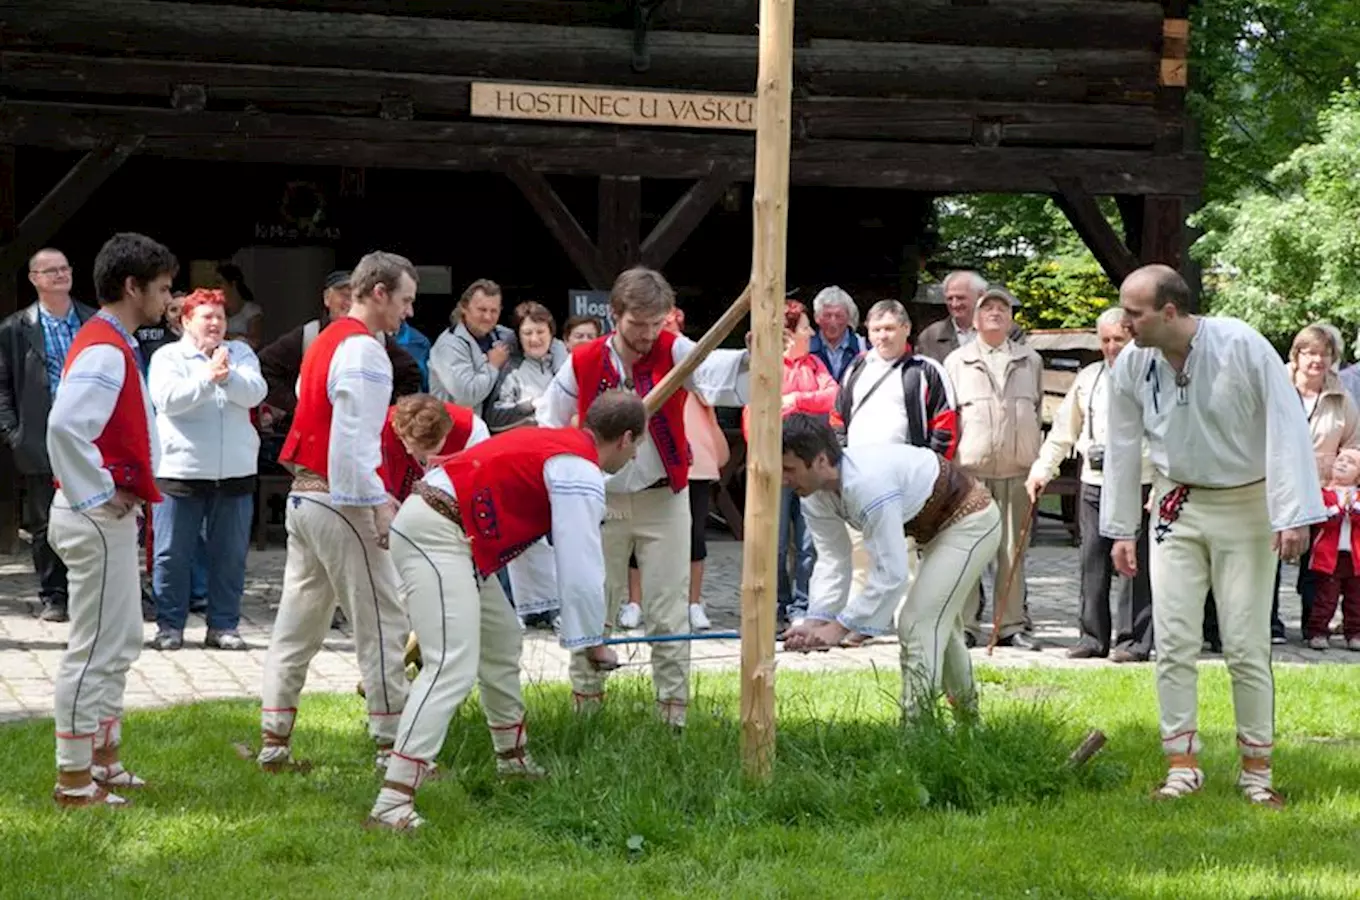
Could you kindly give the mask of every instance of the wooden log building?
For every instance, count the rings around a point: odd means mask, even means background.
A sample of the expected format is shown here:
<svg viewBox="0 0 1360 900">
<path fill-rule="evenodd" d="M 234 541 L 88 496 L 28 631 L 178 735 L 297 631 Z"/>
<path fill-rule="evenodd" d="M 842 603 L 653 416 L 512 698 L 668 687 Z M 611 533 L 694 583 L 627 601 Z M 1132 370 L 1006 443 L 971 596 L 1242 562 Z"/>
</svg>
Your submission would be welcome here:
<svg viewBox="0 0 1360 900">
<path fill-rule="evenodd" d="M 114 230 L 140 230 L 169 244 L 183 261 L 227 259 L 249 250 L 308 253 L 306 288 L 253 285 L 266 309 L 266 334 L 276 334 L 316 314 L 323 271 L 381 246 L 447 271 L 445 294 L 480 276 L 505 284 L 508 304 L 532 296 L 565 313 L 565 289 L 605 289 L 619 269 L 637 261 L 666 269 L 698 325 L 716 316 L 749 277 L 757 45 L 755 0 L 321 0 L 2 0 L 0 24 L 0 315 L 32 301 L 24 265 L 31 252 L 50 243 L 64 250 L 76 268 L 76 295 L 88 300 L 92 254 Z M 1031 192 L 1053 194 L 1113 279 L 1145 260 L 1181 264 L 1185 210 L 1200 191 L 1203 171 L 1184 108 L 1187 0 L 798 0 L 796 7 L 788 282 L 808 298 L 825 283 L 841 283 L 863 300 L 914 296 L 933 199 L 950 193 Z M 12 479 L 0 476 L 0 545 L 12 538 Z M 447 317 L 448 299 L 418 306 L 418 323 L 432 336 Z M 1126 228 L 1117 234 L 1096 208 L 1099 195 L 1116 197 Z"/>
</svg>

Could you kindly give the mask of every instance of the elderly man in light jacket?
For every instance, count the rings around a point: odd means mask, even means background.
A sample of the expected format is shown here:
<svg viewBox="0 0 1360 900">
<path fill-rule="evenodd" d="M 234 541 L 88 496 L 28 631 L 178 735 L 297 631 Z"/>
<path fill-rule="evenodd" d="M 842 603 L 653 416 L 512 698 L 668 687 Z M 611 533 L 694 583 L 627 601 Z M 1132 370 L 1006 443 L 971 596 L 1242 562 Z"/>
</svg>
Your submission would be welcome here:
<svg viewBox="0 0 1360 900">
<path fill-rule="evenodd" d="M 1152 647 L 1152 599 L 1148 572 L 1147 513 L 1143 518 L 1138 545 L 1139 569 L 1135 578 L 1115 574 L 1111 552 L 1113 542 L 1099 533 L 1100 507 L 1110 390 L 1110 372 L 1121 351 L 1131 339 L 1123 309 L 1116 307 L 1104 311 L 1095 323 L 1103 359 L 1082 368 L 1054 416 L 1053 424 L 1025 483 L 1032 503 L 1041 495 L 1062 464 L 1074 451 L 1082 457 L 1078 506 L 1081 546 L 1081 597 L 1079 619 L 1080 642 L 1066 652 L 1069 658 L 1111 657 L 1114 662 L 1148 661 Z M 1142 460 L 1142 489 L 1145 504 L 1152 480 L 1152 469 L 1145 444 Z M 1110 603 L 1112 575 L 1117 578 L 1116 612 L 1112 624 Z M 1111 655 L 1112 626 L 1115 644 Z"/>
<path fill-rule="evenodd" d="M 975 320 L 977 339 L 952 352 L 943 363 L 954 388 L 960 435 L 955 461 L 987 487 L 996 501 L 1002 515 L 1002 536 L 997 558 L 994 601 L 1002 610 L 998 644 L 1034 651 L 1041 647 L 1029 633 L 1030 625 L 1024 601 L 1024 548 L 1016 545 L 1025 517 L 1031 513 L 1024 483 L 1041 445 L 1042 388 L 1042 360 L 1034 350 L 1010 339 L 1013 297 L 1003 288 L 995 287 L 983 292 L 976 303 Z M 981 601 L 965 617 L 966 636 L 971 646 L 980 640 Z"/>
<path fill-rule="evenodd" d="M 513 330 L 498 324 L 502 308 L 502 291 L 497 283 L 489 279 L 478 279 L 464 291 L 455 309 L 456 324 L 443 332 L 433 345 L 429 358 L 430 393 L 442 400 L 472 409 L 485 418 L 486 407 L 495 401 L 500 384 L 510 370 L 509 361 L 519 351 Z M 567 358 L 565 345 L 555 338 L 551 350 L 555 371 Z"/>
</svg>

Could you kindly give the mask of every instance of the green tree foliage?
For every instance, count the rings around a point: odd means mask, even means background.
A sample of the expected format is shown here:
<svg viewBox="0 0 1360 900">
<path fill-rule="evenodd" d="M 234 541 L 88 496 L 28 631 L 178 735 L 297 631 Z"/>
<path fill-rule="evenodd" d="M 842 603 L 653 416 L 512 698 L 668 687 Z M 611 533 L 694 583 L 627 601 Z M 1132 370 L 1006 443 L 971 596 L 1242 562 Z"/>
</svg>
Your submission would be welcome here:
<svg viewBox="0 0 1360 900">
<path fill-rule="evenodd" d="M 990 281 L 1005 285 L 1022 303 L 1016 317 L 1025 328 L 1087 328 L 1118 294 L 1115 288 L 1053 200 L 1041 195 L 973 195 L 947 198 L 936 204 L 939 253 L 931 262 L 931 273 L 939 280 L 951 267 L 964 266 L 978 269 Z M 1119 229 L 1117 213 L 1111 202 L 1106 212 Z"/>
<path fill-rule="evenodd" d="M 1322 319 L 1345 325 L 1360 324 L 1360 90 L 1348 84 L 1334 96 L 1315 123 L 1319 140 L 1296 149 L 1268 174 L 1261 187 L 1244 192 L 1236 199 L 1209 205 L 1198 219 L 1207 231 L 1194 247 L 1194 254 L 1209 265 L 1205 284 L 1213 289 L 1213 310 L 1243 318 L 1276 340 L 1285 340 L 1306 323 Z"/>
<path fill-rule="evenodd" d="M 1200 124 L 1207 171 L 1206 200 L 1230 200 L 1246 189 L 1268 187 L 1267 174 L 1301 144 L 1315 139 L 1318 113 L 1360 62 L 1360 5 L 1354 0 L 1207 0 L 1192 7 L 1189 109 Z"/>
</svg>

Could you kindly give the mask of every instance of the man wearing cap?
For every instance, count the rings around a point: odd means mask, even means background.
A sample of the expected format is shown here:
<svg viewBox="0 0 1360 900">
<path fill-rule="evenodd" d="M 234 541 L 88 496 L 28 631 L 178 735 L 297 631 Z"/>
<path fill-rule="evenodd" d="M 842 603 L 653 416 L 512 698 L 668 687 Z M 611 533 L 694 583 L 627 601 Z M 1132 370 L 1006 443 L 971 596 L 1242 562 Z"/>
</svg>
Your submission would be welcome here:
<svg viewBox="0 0 1360 900">
<path fill-rule="evenodd" d="M 1031 512 L 1024 482 L 1041 446 L 1042 384 L 1043 361 L 1034 350 L 1011 339 L 1013 296 L 1003 288 L 993 286 L 982 293 L 976 303 L 974 321 L 977 338 L 949 354 L 943 365 L 954 387 L 960 437 L 955 461 L 987 487 L 1000 509 L 1002 521 L 1001 545 L 997 557 L 994 601 L 1002 611 L 998 644 L 1022 649 L 1041 649 L 1029 633 L 1030 625 L 1024 599 L 1024 549 L 1016 544 L 1026 516 Z M 978 603 L 964 615 L 967 638 L 970 647 L 980 640 L 981 595 Z"/>
<path fill-rule="evenodd" d="M 261 350 L 259 355 L 260 367 L 270 389 L 265 402 L 285 414 L 293 412 L 298 402 L 295 391 L 303 355 L 322 330 L 333 321 L 348 315 L 352 304 L 349 270 L 336 270 L 325 278 L 323 293 L 323 311 L 319 317 L 289 331 Z M 381 335 L 379 339 L 383 343 L 393 368 L 393 383 L 392 404 L 400 397 L 421 392 L 421 372 L 418 363 L 405 349 L 387 335 Z"/>
</svg>

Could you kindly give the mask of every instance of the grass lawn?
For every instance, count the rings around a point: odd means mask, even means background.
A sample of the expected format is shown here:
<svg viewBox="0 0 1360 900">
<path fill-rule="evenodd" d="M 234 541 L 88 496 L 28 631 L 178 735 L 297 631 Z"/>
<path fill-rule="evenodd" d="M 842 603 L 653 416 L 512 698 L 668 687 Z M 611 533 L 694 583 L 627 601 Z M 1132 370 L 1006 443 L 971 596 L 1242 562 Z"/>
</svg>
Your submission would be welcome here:
<svg viewBox="0 0 1360 900">
<path fill-rule="evenodd" d="M 305 697 L 295 751 L 318 765 L 309 776 L 268 777 L 236 757 L 231 741 L 256 739 L 256 705 L 232 701 L 130 715 L 125 726 L 126 760 L 155 786 L 137 795 L 134 809 L 58 812 L 47 796 L 53 783 L 51 723 L 39 721 L 0 728 L 0 898 L 316 897 L 849 897 L 1354 898 L 1360 895 L 1360 670 L 1350 667 L 1277 668 L 1278 718 L 1277 784 L 1292 804 L 1284 813 L 1249 807 L 1232 788 L 1235 764 L 1228 684 L 1221 664 L 1201 670 L 1202 716 L 1208 784 L 1203 794 L 1171 805 L 1146 799 L 1161 773 L 1151 669 L 982 671 L 984 724 L 973 730 L 934 726 L 904 734 L 895 723 L 895 672 L 780 677 L 780 753 L 772 785 L 748 786 L 739 775 L 735 676 L 701 676 L 688 732 L 674 736 L 652 721 L 644 681 L 620 679 L 605 713 L 591 722 L 572 717 L 565 687 L 530 688 L 531 737 L 536 756 L 555 773 L 547 783 L 505 785 L 494 780 L 487 733 L 475 704 L 456 717 L 441 761 L 457 776 L 425 786 L 420 803 L 428 828 L 409 838 L 360 828 L 378 786 L 356 696 Z M 1107 731 L 1110 745 L 1083 770 L 1068 770 L 1064 758 L 1091 726 Z"/>
</svg>

